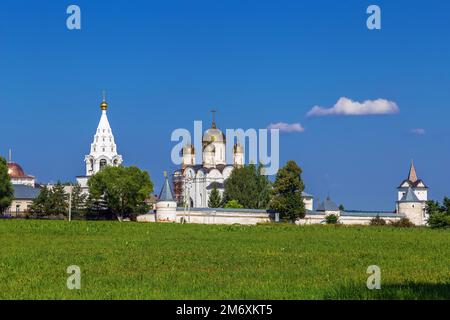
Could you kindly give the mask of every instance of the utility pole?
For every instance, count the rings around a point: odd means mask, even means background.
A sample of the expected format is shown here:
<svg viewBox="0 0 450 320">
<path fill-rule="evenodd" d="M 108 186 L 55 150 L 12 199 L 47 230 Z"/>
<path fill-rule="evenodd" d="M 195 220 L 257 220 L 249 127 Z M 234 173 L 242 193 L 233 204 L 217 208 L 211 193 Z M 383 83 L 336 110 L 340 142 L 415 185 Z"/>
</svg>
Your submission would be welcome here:
<svg viewBox="0 0 450 320">
<path fill-rule="evenodd" d="M 71 184 L 70 186 L 69 199 L 69 210 L 68 214 L 69 216 L 68 215 L 69 222 L 71 221 L 71 217 L 72 205 L 72 192 L 73 188 Z"/>
</svg>

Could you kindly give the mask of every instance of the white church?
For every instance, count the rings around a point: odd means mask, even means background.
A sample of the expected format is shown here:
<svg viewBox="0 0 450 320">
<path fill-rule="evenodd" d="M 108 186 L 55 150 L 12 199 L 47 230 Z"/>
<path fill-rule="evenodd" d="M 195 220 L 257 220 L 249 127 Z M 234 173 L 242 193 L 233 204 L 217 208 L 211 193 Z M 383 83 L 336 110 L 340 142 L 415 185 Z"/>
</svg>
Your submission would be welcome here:
<svg viewBox="0 0 450 320">
<path fill-rule="evenodd" d="M 86 174 L 83 176 L 77 176 L 77 182 L 81 187 L 84 192 L 88 192 L 88 187 L 87 183 L 89 178 L 106 166 L 117 166 L 121 165 L 123 161 L 122 156 L 118 154 L 117 147 L 115 142 L 113 133 L 108 120 L 107 113 L 108 106 L 104 94 L 103 99 L 100 105 L 101 115 L 99 123 L 90 147 L 90 153 L 85 156 Z"/>
<path fill-rule="evenodd" d="M 212 190 L 216 188 L 223 197 L 224 190 L 224 184 L 231 174 L 234 169 L 244 166 L 245 160 L 244 149 L 240 142 L 235 143 L 233 149 L 232 159 L 227 159 L 226 154 L 226 136 L 221 130 L 217 128 L 215 117 L 215 111 L 213 111 L 213 118 L 211 127 L 204 132 L 202 139 L 202 164 L 195 165 L 196 151 L 192 143 L 184 146 L 182 152 L 183 160 L 181 169 L 174 172 L 173 177 L 173 182 L 176 200 L 179 205 L 186 205 L 193 208 L 207 208 L 210 195 Z M 313 202 L 313 197 L 303 192 L 303 197 L 306 209 L 312 210 Z"/>
</svg>

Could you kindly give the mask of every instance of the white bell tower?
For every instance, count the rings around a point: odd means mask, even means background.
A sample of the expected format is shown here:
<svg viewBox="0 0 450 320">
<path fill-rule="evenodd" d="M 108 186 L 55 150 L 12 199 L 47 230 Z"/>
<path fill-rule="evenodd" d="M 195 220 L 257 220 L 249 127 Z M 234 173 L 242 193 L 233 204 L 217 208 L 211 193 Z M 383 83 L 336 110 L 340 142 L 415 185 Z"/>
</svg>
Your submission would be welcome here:
<svg viewBox="0 0 450 320">
<path fill-rule="evenodd" d="M 103 100 L 100 106 L 102 113 L 90 150 L 90 154 L 85 156 L 86 170 L 86 176 L 92 176 L 106 166 L 118 166 L 123 163 L 122 156 L 117 154 L 117 147 L 114 138 L 107 116 L 108 105 L 106 102 L 105 95 L 103 95 Z"/>
<path fill-rule="evenodd" d="M 98 172 L 103 168 L 107 166 L 117 166 L 121 165 L 123 161 L 122 156 L 118 154 L 113 134 L 108 120 L 107 113 L 108 105 L 105 98 L 105 94 L 103 94 L 103 100 L 100 106 L 102 112 L 98 126 L 92 143 L 91 144 L 89 155 L 85 155 L 86 175 L 77 177 L 77 181 L 83 189 L 87 189 L 87 182 L 90 177 Z"/>
</svg>

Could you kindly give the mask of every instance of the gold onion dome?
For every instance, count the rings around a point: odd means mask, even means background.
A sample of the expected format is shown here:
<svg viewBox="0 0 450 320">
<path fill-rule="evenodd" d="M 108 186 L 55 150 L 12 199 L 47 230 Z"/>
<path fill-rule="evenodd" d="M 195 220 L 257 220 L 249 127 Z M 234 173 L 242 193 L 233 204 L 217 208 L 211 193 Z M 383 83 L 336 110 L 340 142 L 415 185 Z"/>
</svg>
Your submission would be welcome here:
<svg viewBox="0 0 450 320">
<path fill-rule="evenodd" d="M 212 125 L 210 129 L 206 130 L 203 136 L 203 144 L 205 148 L 205 145 L 214 142 L 225 142 L 226 138 L 223 132 L 217 128 L 215 118 L 215 114 L 216 112 L 217 111 L 213 110 L 211 111 L 213 116 Z"/>
<path fill-rule="evenodd" d="M 26 177 L 26 175 L 24 171 L 20 165 L 16 163 L 10 162 L 8 162 L 7 165 L 8 171 L 8 175 L 12 178 L 21 178 Z"/>
<path fill-rule="evenodd" d="M 108 107 L 108 105 L 106 101 L 104 99 L 100 105 L 101 110 L 106 111 Z"/>
<path fill-rule="evenodd" d="M 222 132 L 222 131 L 216 128 L 211 128 L 207 130 L 206 131 L 203 136 L 203 141 L 204 143 L 217 142 L 225 142 L 225 136 Z"/>
</svg>

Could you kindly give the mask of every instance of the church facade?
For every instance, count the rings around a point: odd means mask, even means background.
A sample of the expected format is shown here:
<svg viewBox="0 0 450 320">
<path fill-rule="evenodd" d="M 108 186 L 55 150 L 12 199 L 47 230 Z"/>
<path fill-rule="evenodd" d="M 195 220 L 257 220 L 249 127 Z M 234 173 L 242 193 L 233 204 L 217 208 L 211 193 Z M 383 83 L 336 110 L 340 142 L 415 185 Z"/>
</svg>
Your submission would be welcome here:
<svg viewBox="0 0 450 320">
<path fill-rule="evenodd" d="M 101 115 L 99 123 L 90 147 L 90 153 L 84 157 L 85 167 L 85 175 L 77 177 L 77 182 L 85 193 L 88 189 L 87 181 L 88 183 L 89 178 L 107 166 L 120 166 L 123 162 L 122 156 L 118 154 L 117 147 L 114 137 L 107 115 L 108 105 L 104 96 L 104 98 L 100 105 Z"/>
<path fill-rule="evenodd" d="M 236 142 L 233 147 L 232 159 L 227 159 L 226 154 L 226 136 L 217 126 L 213 112 L 213 119 L 211 127 L 204 132 L 202 139 L 202 150 L 200 150 L 202 157 L 202 164 L 196 165 L 195 162 L 197 151 L 192 144 L 185 145 L 182 150 L 182 165 L 181 169 L 175 171 L 173 175 L 173 181 L 174 193 L 176 201 L 180 207 L 187 206 L 191 208 L 207 208 L 211 192 L 215 187 L 223 197 L 225 182 L 230 176 L 234 168 L 238 168 L 243 166 L 245 161 L 244 149 L 240 142 Z M 307 193 L 303 193 L 303 197 L 306 209 L 312 209 L 313 205 L 313 197 Z"/>
<path fill-rule="evenodd" d="M 213 188 L 216 187 L 222 196 L 224 189 L 224 182 L 230 176 L 233 169 L 244 165 L 244 158 L 243 147 L 239 142 L 234 145 L 232 161 L 226 158 L 226 138 L 222 131 L 217 128 L 214 118 L 211 128 L 205 131 L 202 138 L 202 165 L 195 165 L 196 153 L 197 151 L 192 144 L 184 146 L 182 150 L 182 157 L 183 161 L 181 169 L 174 172 L 173 177 L 173 181 L 176 200 L 180 206 L 187 205 L 191 207 L 208 207 L 209 196 Z"/>
</svg>

